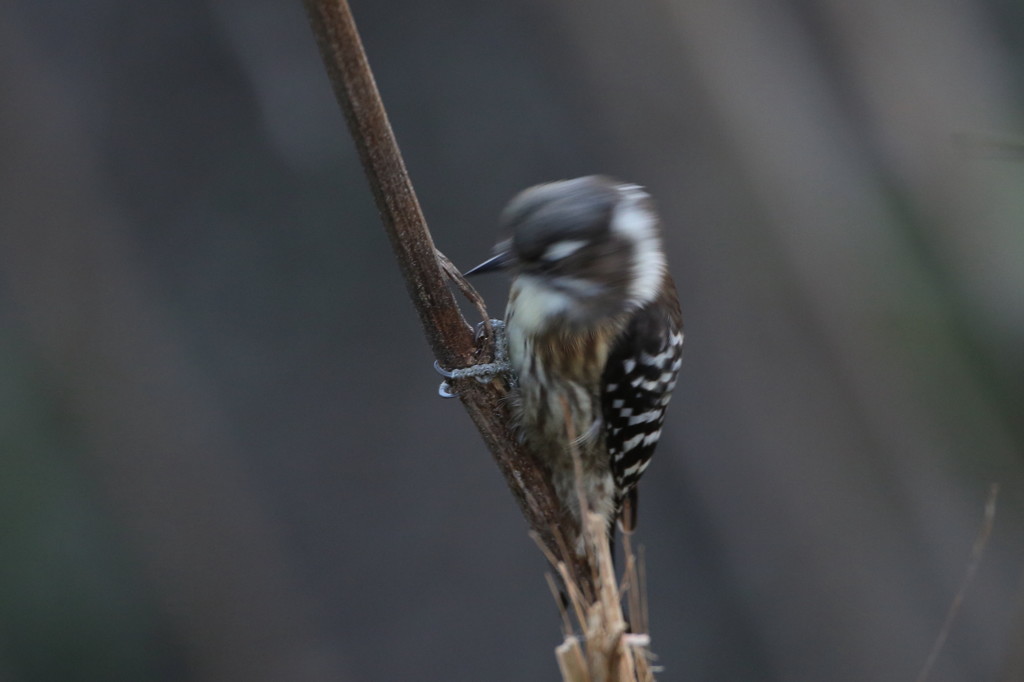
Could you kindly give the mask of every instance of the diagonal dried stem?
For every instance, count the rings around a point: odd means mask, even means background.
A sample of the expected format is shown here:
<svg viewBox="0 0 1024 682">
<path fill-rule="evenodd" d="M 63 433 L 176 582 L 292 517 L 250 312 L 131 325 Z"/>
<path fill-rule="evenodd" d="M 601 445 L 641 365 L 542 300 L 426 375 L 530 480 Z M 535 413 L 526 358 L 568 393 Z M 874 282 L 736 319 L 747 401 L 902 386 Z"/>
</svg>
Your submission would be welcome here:
<svg viewBox="0 0 1024 682">
<path fill-rule="evenodd" d="M 463 367 L 485 360 L 488 350 L 478 348 L 471 328 L 463 316 L 447 283 L 452 277 L 486 319 L 487 315 L 479 298 L 462 279 L 454 276 L 454 268 L 436 251 L 384 109 L 348 4 L 345 0 L 303 0 L 337 100 L 343 110 L 401 271 L 435 357 L 445 367 Z M 567 560 L 572 575 L 582 574 L 583 568 L 574 557 L 565 555 L 556 537 L 571 537 L 546 472 L 531 455 L 518 446 L 509 429 L 509 417 L 504 388 L 499 381 L 486 385 L 466 380 L 459 387 L 459 396 L 490 450 L 529 525 L 550 552 Z"/>
<path fill-rule="evenodd" d="M 579 639 L 568 630 L 563 644 L 555 649 L 564 682 L 654 682 L 653 671 L 649 663 L 649 637 L 646 633 L 646 617 L 643 613 L 641 587 L 629 536 L 625 535 L 624 551 L 627 564 L 621 589 L 617 582 L 606 520 L 601 515 L 591 511 L 582 482 L 583 474 L 570 407 L 567 400 L 562 398 L 562 407 L 567 440 L 574 465 L 581 526 L 580 531 L 589 578 L 589 583 L 574 582 L 565 569 L 564 563 L 552 561 L 566 585 L 566 591 L 586 646 L 581 648 Z M 641 625 L 640 635 L 631 633 L 622 608 L 622 593 L 628 591 L 630 605 L 629 610 L 634 626 Z"/>
<path fill-rule="evenodd" d="M 994 483 L 990 487 L 984 510 L 983 519 L 970 553 L 966 569 L 959 588 L 950 605 L 943 623 L 924 664 L 915 682 L 926 682 L 943 648 L 964 600 L 968 589 L 974 580 L 990 538 L 995 521 L 996 507 L 999 491 L 999 485 Z"/>
</svg>

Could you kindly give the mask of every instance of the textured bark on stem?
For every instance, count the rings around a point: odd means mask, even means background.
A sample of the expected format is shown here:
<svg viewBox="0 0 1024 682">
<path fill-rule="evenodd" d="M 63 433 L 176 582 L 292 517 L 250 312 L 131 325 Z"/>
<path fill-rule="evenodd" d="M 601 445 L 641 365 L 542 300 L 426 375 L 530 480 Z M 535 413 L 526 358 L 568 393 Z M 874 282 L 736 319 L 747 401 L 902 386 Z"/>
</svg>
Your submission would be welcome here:
<svg viewBox="0 0 1024 682">
<path fill-rule="evenodd" d="M 472 329 L 462 315 L 447 281 L 392 131 L 346 0 L 304 0 L 325 66 L 339 104 L 343 110 L 397 260 L 430 346 L 442 367 L 465 367 L 481 360 Z M 509 430 L 509 417 L 502 387 L 496 382 L 486 385 L 464 380 L 458 387 L 460 398 L 491 452 L 530 527 L 554 555 L 562 558 L 564 543 L 557 537 L 572 538 L 544 469 L 531 455 L 519 448 Z M 573 557 L 568 557 L 578 584 L 587 584 L 590 571 Z"/>
</svg>

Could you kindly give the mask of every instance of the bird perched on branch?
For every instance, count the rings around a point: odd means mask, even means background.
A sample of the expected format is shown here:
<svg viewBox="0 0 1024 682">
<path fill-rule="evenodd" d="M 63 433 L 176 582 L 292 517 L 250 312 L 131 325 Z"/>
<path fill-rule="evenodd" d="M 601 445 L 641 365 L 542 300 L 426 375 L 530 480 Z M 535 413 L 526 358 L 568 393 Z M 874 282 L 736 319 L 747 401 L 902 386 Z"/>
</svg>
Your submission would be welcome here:
<svg viewBox="0 0 1024 682">
<path fill-rule="evenodd" d="M 660 436 L 664 415 L 680 369 L 683 338 L 681 314 L 675 287 L 668 273 L 657 216 L 648 194 L 641 188 L 597 175 L 533 186 L 513 198 L 500 220 L 511 237 L 497 245 L 494 256 L 465 275 L 505 269 L 513 275 L 505 320 L 508 359 L 514 376 L 515 427 L 526 446 L 545 464 L 563 509 L 580 528 L 580 500 L 605 519 L 610 533 L 617 518 L 626 532 L 636 525 L 637 482 L 647 468 Z M 577 552 L 583 552 L 582 541 L 577 537 Z"/>
</svg>

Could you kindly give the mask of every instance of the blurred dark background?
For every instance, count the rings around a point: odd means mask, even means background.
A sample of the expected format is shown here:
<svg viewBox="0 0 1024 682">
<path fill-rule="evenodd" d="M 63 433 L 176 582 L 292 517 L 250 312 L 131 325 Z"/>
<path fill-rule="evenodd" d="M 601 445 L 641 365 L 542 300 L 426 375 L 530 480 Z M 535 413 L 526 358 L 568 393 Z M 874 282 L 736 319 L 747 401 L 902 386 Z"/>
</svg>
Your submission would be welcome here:
<svg viewBox="0 0 1024 682">
<path fill-rule="evenodd" d="M 697 0 L 487 3 L 355 0 L 353 9 L 437 246 L 463 268 L 488 256 L 502 204 L 525 185 L 598 172 L 646 185 L 659 203 L 687 322 L 687 357 L 659 454 L 643 483 L 638 541 L 645 545 L 653 643 L 666 680 L 914 680 L 967 568 L 990 484 L 1001 484 L 995 529 L 930 681 L 1024 680 L 1024 148 L 1020 112 L 1024 62 L 1024 5 L 1006 0 Z M 543 579 L 545 567 L 496 469 L 458 403 L 439 400 L 432 365 L 298 0 L 0 2 L 0 681 L 99 680 L 556 680 L 557 611 Z M 496 276 L 480 284 L 499 315 L 507 282 Z"/>
</svg>

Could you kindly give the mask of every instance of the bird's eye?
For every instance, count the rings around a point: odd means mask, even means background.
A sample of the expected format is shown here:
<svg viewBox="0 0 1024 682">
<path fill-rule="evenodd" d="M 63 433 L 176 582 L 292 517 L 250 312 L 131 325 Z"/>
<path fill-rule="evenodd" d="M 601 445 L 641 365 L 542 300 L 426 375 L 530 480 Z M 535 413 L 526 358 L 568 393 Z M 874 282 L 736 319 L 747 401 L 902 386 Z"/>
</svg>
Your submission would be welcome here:
<svg viewBox="0 0 1024 682">
<path fill-rule="evenodd" d="M 542 254 L 541 260 L 549 264 L 555 263 L 562 260 L 575 253 L 585 246 L 587 242 L 580 240 L 562 240 L 549 245 Z"/>
</svg>

